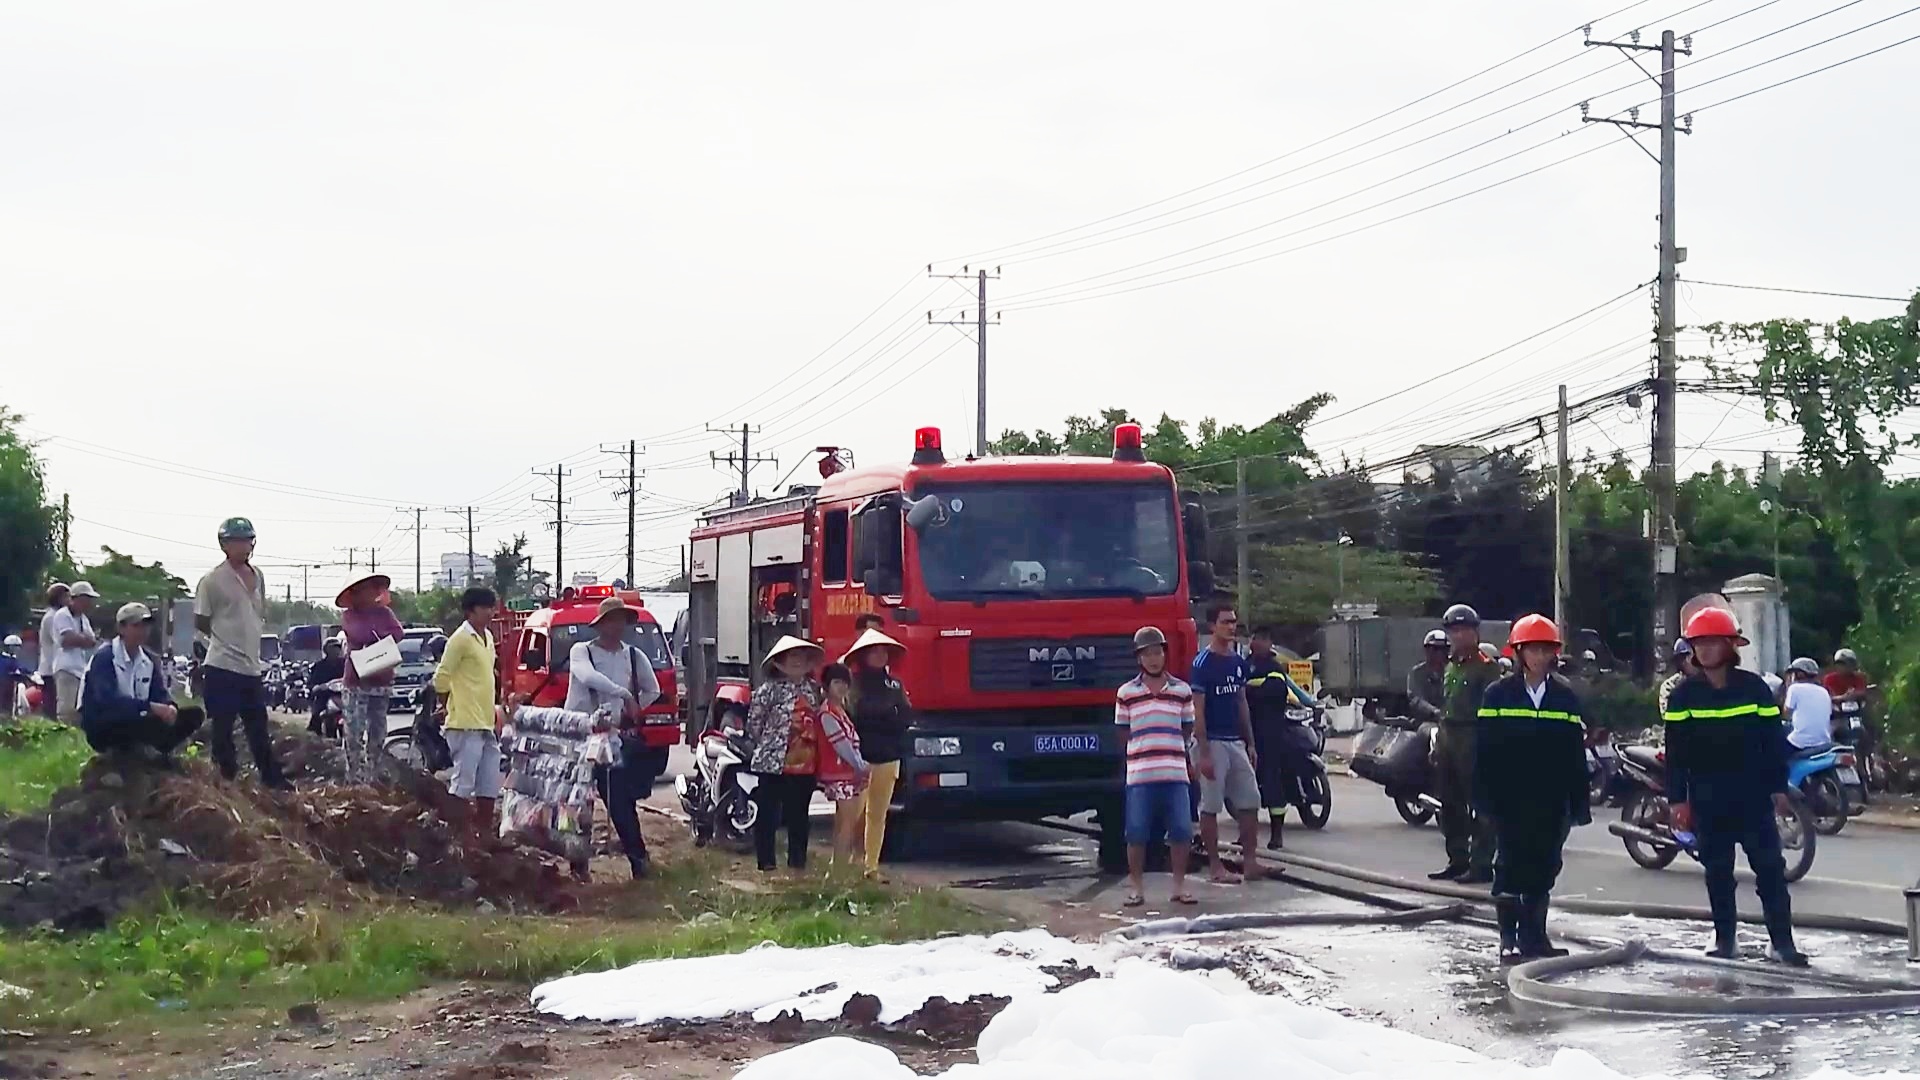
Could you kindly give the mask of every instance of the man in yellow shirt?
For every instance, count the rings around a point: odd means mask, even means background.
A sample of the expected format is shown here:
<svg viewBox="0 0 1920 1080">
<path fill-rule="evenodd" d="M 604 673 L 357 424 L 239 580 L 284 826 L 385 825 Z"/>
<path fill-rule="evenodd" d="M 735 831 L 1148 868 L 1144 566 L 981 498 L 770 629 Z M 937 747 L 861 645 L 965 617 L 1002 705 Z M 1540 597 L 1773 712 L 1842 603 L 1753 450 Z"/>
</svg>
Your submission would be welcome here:
<svg viewBox="0 0 1920 1080">
<path fill-rule="evenodd" d="M 501 757 L 496 725 L 496 653 L 488 627 L 498 604 L 492 589 L 477 587 L 466 589 L 460 601 L 465 620 L 450 636 L 432 682 L 444 706 L 444 733 L 455 764 L 450 789 L 455 798 L 472 800 L 470 822 L 481 837 L 492 835 L 495 807 L 502 785 Z"/>
</svg>

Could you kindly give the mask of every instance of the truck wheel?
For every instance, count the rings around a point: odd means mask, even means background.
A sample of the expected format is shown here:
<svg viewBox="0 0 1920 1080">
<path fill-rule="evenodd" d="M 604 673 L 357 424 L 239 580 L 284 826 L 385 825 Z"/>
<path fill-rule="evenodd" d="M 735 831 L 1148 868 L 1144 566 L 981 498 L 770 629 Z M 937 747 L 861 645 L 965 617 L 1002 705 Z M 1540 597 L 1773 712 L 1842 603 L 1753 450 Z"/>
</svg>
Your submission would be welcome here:
<svg viewBox="0 0 1920 1080">
<path fill-rule="evenodd" d="M 1116 801 L 1105 805 L 1098 812 L 1099 833 L 1097 862 L 1100 872 L 1108 874 L 1121 874 L 1127 872 L 1127 848 L 1124 826 L 1124 804 Z"/>
</svg>

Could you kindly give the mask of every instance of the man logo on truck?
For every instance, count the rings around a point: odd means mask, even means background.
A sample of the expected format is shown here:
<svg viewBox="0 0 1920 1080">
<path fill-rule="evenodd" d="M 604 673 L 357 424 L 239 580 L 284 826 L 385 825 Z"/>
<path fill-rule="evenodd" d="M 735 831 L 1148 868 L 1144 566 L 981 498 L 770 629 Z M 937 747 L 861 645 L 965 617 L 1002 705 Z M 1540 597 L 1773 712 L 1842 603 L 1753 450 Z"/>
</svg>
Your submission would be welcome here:
<svg viewBox="0 0 1920 1080">
<path fill-rule="evenodd" d="M 1096 659 L 1096 648 L 1088 646 L 1071 647 L 1061 646 L 1051 649 L 1044 647 L 1033 647 L 1029 649 L 1029 662 L 1092 661 Z"/>
</svg>

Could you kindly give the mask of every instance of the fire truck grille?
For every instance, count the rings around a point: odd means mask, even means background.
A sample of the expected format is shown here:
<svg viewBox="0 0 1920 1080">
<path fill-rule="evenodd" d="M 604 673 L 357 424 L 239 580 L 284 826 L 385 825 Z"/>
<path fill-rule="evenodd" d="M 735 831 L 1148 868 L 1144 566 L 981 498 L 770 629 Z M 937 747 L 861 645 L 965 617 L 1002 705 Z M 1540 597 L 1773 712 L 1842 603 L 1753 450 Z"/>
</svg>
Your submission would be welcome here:
<svg viewBox="0 0 1920 1080">
<path fill-rule="evenodd" d="M 1010 639 L 972 639 L 970 651 L 970 686 L 975 691 L 1027 691 L 1053 689 L 1066 690 L 1118 687 L 1137 672 L 1129 636 L 1103 636 L 1097 637 Z"/>
</svg>

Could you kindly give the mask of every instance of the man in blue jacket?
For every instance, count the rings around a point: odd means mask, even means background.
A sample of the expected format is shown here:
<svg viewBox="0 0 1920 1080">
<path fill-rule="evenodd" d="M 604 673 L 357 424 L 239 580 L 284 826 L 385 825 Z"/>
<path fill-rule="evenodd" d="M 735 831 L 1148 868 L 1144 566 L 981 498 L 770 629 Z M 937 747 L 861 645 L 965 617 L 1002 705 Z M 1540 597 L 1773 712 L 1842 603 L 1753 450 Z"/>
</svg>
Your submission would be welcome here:
<svg viewBox="0 0 1920 1080">
<path fill-rule="evenodd" d="M 155 660 L 145 647 L 151 630 L 152 612 L 142 603 L 126 603 L 117 611 L 117 637 L 99 646 L 91 658 L 81 696 L 81 728 L 95 752 L 137 754 L 145 747 L 156 753 L 162 766 L 171 764 L 170 753 L 189 738 L 205 718 L 200 708 L 176 708 Z"/>
</svg>

